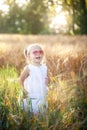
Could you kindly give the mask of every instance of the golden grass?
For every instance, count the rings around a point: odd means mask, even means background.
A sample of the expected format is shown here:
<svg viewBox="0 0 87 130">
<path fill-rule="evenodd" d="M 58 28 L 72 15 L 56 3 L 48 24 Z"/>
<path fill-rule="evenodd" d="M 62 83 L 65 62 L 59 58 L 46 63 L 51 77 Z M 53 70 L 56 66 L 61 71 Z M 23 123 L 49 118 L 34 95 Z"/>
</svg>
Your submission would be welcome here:
<svg viewBox="0 0 87 130">
<path fill-rule="evenodd" d="M 83 57 L 83 55 L 85 55 L 87 50 L 86 47 L 87 42 L 87 37 L 85 36 L 70 36 L 52 35 L 15 35 L 17 34 L 13 35 L 4 34 L 6 35 L 1 34 L 0 37 L 0 66 L 2 66 L 8 64 L 16 66 L 18 68 L 22 68 L 25 64 L 25 60 L 23 54 L 24 49 L 30 44 L 33 43 L 41 43 L 43 46 L 47 56 L 47 60 L 50 62 L 48 63 L 53 65 L 54 68 L 56 66 L 58 69 L 60 61 L 61 62 L 63 62 L 63 64 L 68 64 L 65 62 L 69 62 L 69 61 L 71 58 L 73 62 L 74 59 L 80 58 L 78 57 Z M 64 61 L 61 61 L 62 60 Z"/>
<path fill-rule="evenodd" d="M 86 70 L 87 54 L 87 36 L 78 36 L 54 35 L 15 35 L 1 34 L 0 37 L 0 67 L 5 66 L 8 64 L 12 66 L 15 66 L 19 71 L 23 68 L 26 63 L 23 52 L 24 50 L 29 44 L 34 43 L 39 43 L 44 46 L 43 47 L 45 51 L 46 58 L 46 62 L 50 71 L 50 73 L 51 77 L 56 76 L 61 79 L 62 78 L 68 79 L 72 78 L 72 72 L 80 76 L 85 74 L 87 69 Z"/>
<path fill-rule="evenodd" d="M 87 36 L 77 36 L 49 35 L 6 35 L 1 34 L 0 37 L 0 67 L 7 66 L 8 63 L 8 65 L 16 67 L 20 75 L 20 71 L 22 70 L 26 63 L 23 52 L 24 50 L 29 44 L 34 43 L 40 43 L 42 44 L 45 51 L 46 58 L 46 62 L 50 72 L 50 82 L 49 86 L 50 90 L 49 93 L 48 98 L 50 113 L 55 111 L 53 110 L 59 109 L 65 116 L 64 124 L 64 128 L 70 124 L 73 115 L 74 116 L 75 116 L 74 112 L 77 112 L 77 108 L 75 111 L 76 106 L 80 107 L 79 106 L 80 102 L 82 102 L 81 107 L 86 102 L 87 104 Z M 85 112 L 81 110 L 82 114 Z M 85 99 L 83 102 L 83 98 Z M 52 126 L 56 126 L 56 124 Z M 7 97 L 6 100 L 8 100 Z"/>
<path fill-rule="evenodd" d="M 8 63 L 8 65 L 16 67 L 20 75 L 20 72 L 23 68 L 25 66 L 26 62 L 23 52 L 24 50 L 29 44 L 34 43 L 41 43 L 41 46 L 42 44 L 45 51 L 47 65 L 49 69 L 51 81 L 51 85 L 49 86 L 54 86 L 55 88 L 59 86 L 61 86 L 61 82 L 65 79 L 68 85 L 69 86 L 77 82 L 77 81 L 80 82 L 79 80 L 83 77 L 87 75 L 87 67 L 86 69 L 87 61 L 87 48 L 86 50 L 87 42 L 87 36 L 71 36 L 53 35 L 5 35 L 7 34 L 3 35 L 4 34 L 0 35 L 0 67 L 7 66 Z M 82 82 L 78 84 L 80 84 L 80 86 L 82 86 Z M 55 94 L 58 95 L 60 94 Z M 59 89 L 58 91 L 60 91 Z"/>
<path fill-rule="evenodd" d="M 29 44 L 34 43 L 40 43 L 43 47 L 45 51 L 46 58 L 46 62 L 48 66 L 50 73 L 50 75 L 51 77 L 56 76 L 61 79 L 62 78 L 68 79 L 72 78 L 72 72 L 79 76 L 83 75 L 87 72 L 84 71 L 87 70 L 86 68 L 87 56 L 87 48 L 86 50 L 87 44 L 87 36 L 78 36 L 54 35 L 15 35 L 1 34 L 0 37 L 0 67 L 7 66 L 8 63 L 11 66 L 15 66 L 19 71 L 20 72 L 22 70 L 26 63 L 23 52 L 24 50 Z"/>
</svg>

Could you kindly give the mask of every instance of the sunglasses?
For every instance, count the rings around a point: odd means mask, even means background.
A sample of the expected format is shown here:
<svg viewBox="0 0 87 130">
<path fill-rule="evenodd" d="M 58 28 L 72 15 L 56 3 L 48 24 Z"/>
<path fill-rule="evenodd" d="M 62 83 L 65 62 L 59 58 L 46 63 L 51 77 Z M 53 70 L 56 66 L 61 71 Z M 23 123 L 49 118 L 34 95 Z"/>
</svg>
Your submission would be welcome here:
<svg viewBox="0 0 87 130">
<path fill-rule="evenodd" d="M 34 56 L 35 55 L 39 55 L 37 54 L 43 55 L 44 54 L 43 50 L 38 50 L 40 51 L 37 50 L 33 51 Z"/>
</svg>

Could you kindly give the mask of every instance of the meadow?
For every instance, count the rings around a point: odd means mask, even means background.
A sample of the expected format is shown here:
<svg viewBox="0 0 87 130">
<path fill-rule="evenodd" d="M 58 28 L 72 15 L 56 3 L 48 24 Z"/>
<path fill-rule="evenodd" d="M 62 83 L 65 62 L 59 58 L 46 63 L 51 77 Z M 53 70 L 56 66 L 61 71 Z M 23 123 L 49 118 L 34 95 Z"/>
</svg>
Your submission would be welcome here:
<svg viewBox="0 0 87 130">
<path fill-rule="evenodd" d="M 87 128 L 87 36 L 83 35 L 84 36 L 51 35 L 15 35 L 17 34 L 12 35 L 4 34 L 6 35 L 1 34 L 0 37 L 0 130 L 71 130 L 86 130 Z M 37 115 L 33 115 L 29 112 L 27 115 L 22 109 L 23 93 L 22 87 L 20 86 L 18 82 L 18 78 L 23 68 L 26 64 L 26 61 L 23 52 L 30 43 L 40 43 L 43 47 L 45 51 L 45 56 L 44 60 L 46 63 L 49 69 L 50 78 L 50 82 L 48 86 L 49 88 L 49 93 L 47 98 L 49 106 L 48 110 L 43 114 Z"/>
</svg>

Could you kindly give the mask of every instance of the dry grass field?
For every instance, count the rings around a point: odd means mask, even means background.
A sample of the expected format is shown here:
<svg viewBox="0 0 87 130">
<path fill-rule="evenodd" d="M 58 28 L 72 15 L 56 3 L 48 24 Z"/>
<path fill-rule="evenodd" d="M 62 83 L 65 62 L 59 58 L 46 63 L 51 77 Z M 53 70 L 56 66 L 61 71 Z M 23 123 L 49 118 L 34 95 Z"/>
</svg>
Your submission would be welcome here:
<svg viewBox="0 0 87 130">
<path fill-rule="evenodd" d="M 21 69 L 24 65 L 25 64 L 25 60 L 23 54 L 24 49 L 30 44 L 33 43 L 41 43 L 43 45 L 46 55 L 47 62 L 49 62 L 49 65 L 51 68 L 50 63 L 51 65 L 53 64 L 52 68 L 56 66 L 57 67 L 59 66 L 60 62 L 62 62 L 62 66 L 64 64 L 69 64 L 67 63 L 71 61 L 74 62 L 71 60 L 79 60 L 85 56 L 86 56 L 87 49 L 87 36 L 71 36 L 53 35 L 19 35 L 12 35 L 4 34 L 6 35 L 1 34 L 0 37 L 0 66 L 2 66 L 8 64 L 16 66 L 16 67 Z M 72 64 L 71 62 L 70 65 Z M 62 61 L 60 61 L 61 59 Z"/>
<path fill-rule="evenodd" d="M 12 66 L 16 67 L 19 71 L 21 71 L 26 63 L 26 61 L 23 54 L 24 50 L 29 44 L 34 43 L 40 43 L 43 47 L 45 51 L 45 55 L 46 59 L 45 60 L 47 64 L 50 71 L 51 76 L 59 76 L 70 77 L 70 72 L 74 72 L 79 75 L 86 71 L 87 53 L 87 36 L 74 36 L 50 35 L 5 35 L 1 34 L 0 37 L 0 67 L 9 65 Z"/>
<path fill-rule="evenodd" d="M 1 69 L 5 69 L 8 64 L 10 67 L 14 67 L 17 69 L 18 77 L 26 63 L 23 52 L 26 47 L 32 43 L 40 43 L 43 47 L 45 51 L 45 55 L 46 57 L 45 61 L 49 69 L 50 75 L 50 80 L 49 89 L 50 89 L 48 97 L 49 107 L 49 116 L 48 125 L 47 127 L 42 129 L 43 130 L 71 130 L 69 129 L 76 130 L 86 130 L 87 127 L 85 125 L 87 122 L 87 70 L 87 36 L 84 35 L 82 36 L 52 35 L 12 35 L 4 34 L 6 35 L 1 34 L 0 37 L 0 67 Z M 1 81 L 2 81 L 2 77 L 1 75 L 0 80 Z M 34 127 L 34 130 L 37 130 L 37 128 Z M 62 120 L 60 114 L 60 112 L 62 115 Z M 9 86 L 9 80 L 8 82 L 8 88 Z M 1 70 L 1 74 L 2 76 L 2 72 Z M 10 71 L 8 71 L 9 75 Z M 18 127 L 17 130 L 19 130 Z"/>
</svg>

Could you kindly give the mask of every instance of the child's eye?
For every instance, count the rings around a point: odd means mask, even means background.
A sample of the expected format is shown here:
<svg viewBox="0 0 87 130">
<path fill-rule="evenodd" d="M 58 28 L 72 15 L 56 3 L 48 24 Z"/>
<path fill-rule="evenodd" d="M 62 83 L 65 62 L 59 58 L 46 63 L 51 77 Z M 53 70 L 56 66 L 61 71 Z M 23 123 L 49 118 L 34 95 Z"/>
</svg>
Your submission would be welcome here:
<svg viewBox="0 0 87 130">
<path fill-rule="evenodd" d="M 43 50 L 39 50 L 39 51 L 36 50 L 34 51 L 33 52 L 34 55 L 41 54 L 43 55 L 43 53 L 44 55 Z"/>
<path fill-rule="evenodd" d="M 44 54 L 43 50 L 40 50 L 39 52 L 40 54 Z"/>
<path fill-rule="evenodd" d="M 36 55 L 38 54 L 38 51 L 33 51 L 33 54 Z"/>
</svg>

